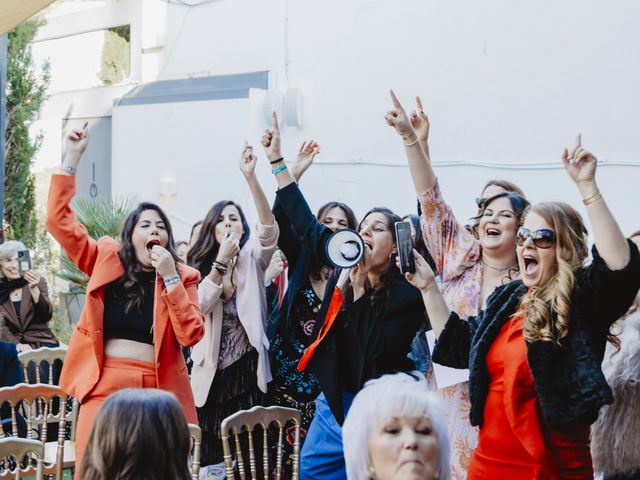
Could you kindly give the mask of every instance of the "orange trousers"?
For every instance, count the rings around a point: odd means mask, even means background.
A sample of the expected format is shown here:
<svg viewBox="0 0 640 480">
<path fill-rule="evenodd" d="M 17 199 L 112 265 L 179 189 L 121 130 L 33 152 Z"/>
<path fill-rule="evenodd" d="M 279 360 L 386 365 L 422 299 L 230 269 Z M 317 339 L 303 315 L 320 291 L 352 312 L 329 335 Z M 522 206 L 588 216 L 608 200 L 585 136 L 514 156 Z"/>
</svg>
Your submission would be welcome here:
<svg viewBox="0 0 640 480">
<path fill-rule="evenodd" d="M 105 357 L 100 378 L 90 393 L 83 399 L 80 408 L 75 441 L 76 464 L 74 479 L 77 480 L 81 479 L 82 460 L 92 429 L 96 414 L 108 396 L 117 391 L 127 388 L 157 388 L 155 364 L 136 360 L 111 357 Z"/>
</svg>

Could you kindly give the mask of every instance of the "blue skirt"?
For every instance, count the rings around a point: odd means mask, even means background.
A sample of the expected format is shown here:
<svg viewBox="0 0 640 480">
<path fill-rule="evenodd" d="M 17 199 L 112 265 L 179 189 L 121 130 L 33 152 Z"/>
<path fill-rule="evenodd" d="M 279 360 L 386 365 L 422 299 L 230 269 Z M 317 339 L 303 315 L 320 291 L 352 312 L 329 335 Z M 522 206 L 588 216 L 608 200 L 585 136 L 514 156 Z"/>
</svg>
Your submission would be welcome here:
<svg viewBox="0 0 640 480">
<path fill-rule="evenodd" d="M 300 469 L 300 480 L 346 480 L 346 472 L 342 442 L 342 429 L 334 417 L 322 392 L 317 398 L 315 403 L 316 407 L 315 415 L 309 429 L 301 452 Z M 344 411 L 346 416 L 353 400 L 354 396 L 346 392 L 342 393 Z"/>
</svg>

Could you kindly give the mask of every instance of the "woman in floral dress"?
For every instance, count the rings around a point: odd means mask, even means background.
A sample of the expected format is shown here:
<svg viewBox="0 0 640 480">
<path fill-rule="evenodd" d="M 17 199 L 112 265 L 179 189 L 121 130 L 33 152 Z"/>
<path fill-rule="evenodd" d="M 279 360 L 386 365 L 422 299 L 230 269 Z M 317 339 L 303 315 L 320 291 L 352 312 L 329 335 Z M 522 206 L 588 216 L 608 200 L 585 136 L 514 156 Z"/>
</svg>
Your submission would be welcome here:
<svg viewBox="0 0 640 480">
<path fill-rule="evenodd" d="M 428 142 L 429 122 L 417 97 L 418 108 L 409 118 L 392 91 L 393 109 L 385 116 L 386 122 L 402 137 L 411 174 L 421 207 L 421 225 L 425 243 L 434 260 L 440 276 L 442 293 L 450 309 L 459 313 L 462 318 L 477 315 L 495 288 L 518 277 L 515 239 L 522 212 L 528 204 L 519 188 L 509 182 L 491 181 L 484 187 L 479 203 L 479 211 L 470 230 L 458 222 L 451 208 L 443 199 L 437 179 L 430 162 Z M 446 405 L 447 422 L 452 446 L 451 454 L 452 477 L 457 480 L 465 479 L 473 451 L 477 444 L 477 429 L 469 424 L 468 382 L 462 382 L 439 390 Z"/>
</svg>

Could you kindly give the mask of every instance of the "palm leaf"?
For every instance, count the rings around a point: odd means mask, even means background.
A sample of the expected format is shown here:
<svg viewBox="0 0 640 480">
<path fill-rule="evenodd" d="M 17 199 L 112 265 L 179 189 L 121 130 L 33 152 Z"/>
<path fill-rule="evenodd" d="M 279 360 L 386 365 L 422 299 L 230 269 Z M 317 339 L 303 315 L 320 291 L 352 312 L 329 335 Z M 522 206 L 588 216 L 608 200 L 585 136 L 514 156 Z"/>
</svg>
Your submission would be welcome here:
<svg viewBox="0 0 640 480">
<path fill-rule="evenodd" d="M 137 202 L 135 196 L 129 195 L 124 197 L 93 199 L 76 199 L 72 205 L 78 220 L 87 230 L 90 237 L 97 240 L 102 237 L 107 236 L 118 240 L 125 220 Z M 56 276 L 71 284 L 71 293 L 84 295 L 89 278 L 66 256 L 62 256 L 60 262 L 60 269 L 54 272 Z"/>
</svg>

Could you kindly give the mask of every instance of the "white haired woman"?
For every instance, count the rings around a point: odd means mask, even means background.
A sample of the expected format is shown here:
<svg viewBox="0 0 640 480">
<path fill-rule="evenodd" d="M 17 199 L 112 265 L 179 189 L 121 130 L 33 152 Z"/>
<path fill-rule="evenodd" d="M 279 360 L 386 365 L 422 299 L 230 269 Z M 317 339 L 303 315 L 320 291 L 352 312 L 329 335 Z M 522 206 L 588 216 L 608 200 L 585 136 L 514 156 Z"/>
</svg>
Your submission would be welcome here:
<svg viewBox="0 0 640 480">
<path fill-rule="evenodd" d="M 0 246 L 0 340 L 16 344 L 17 352 L 43 347 L 56 347 L 59 343 L 48 324 L 52 317 L 52 306 L 48 296 L 47 282 L 34 270 L 22 271 L 19 267 L 18 253 L 27 250 L 23 243 L 15 240 L 9 240 Z"/>
<path fill-rule="evenodd" d="M 407 480 L 449 480 L 451 476 L 450 469 L 450 450 L 443 412 L 436 394 L 428 391 L 427 382 L 422 374 L 416 372 L 389 374 L 368 382 L 356 396 L 345 420 L 342 434 L 348 480 L 362 480 L 369 479 L 384 480 L 400 478 Z"/>
</svg>

